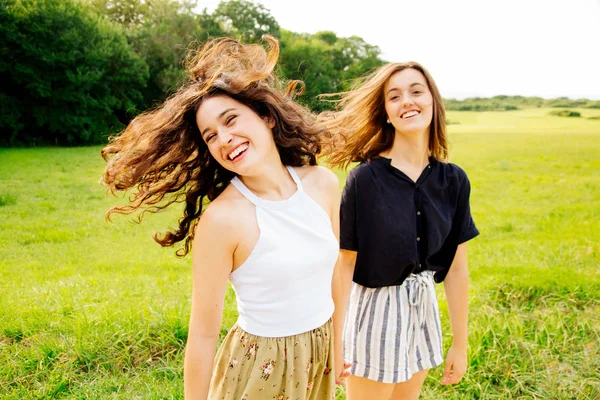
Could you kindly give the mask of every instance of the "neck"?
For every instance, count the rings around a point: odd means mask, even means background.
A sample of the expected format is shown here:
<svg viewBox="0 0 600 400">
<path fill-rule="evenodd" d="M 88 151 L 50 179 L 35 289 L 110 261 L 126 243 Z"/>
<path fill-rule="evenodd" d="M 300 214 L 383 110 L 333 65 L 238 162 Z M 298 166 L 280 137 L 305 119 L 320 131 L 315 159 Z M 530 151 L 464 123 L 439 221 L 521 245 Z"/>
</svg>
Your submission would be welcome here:
<svg viewBox="0 0 600 400">
<path fill-rule="evenodd" d="M 415 134 L 407 134 L 396 131 L 394 141 L 391 148 L 382 154 L 384 157 L 392 158 L 392 164 L 409 164 L 419 168 L 426 166 L 429 162 L 429 150 L 428 146 L 429 142 L 429 134 L 428 130 Z"/>
<path fill-rule="evenodd" d="M 279 163 L 263 164 L 257 172 L 251 175 L 243 176 L 239 177 L 246 187 L 258 196 L 270 200 L 281 200 L 290 197 L 297 189 L 296 185 L 285 166 L 280 161 Z"/>
</svg>

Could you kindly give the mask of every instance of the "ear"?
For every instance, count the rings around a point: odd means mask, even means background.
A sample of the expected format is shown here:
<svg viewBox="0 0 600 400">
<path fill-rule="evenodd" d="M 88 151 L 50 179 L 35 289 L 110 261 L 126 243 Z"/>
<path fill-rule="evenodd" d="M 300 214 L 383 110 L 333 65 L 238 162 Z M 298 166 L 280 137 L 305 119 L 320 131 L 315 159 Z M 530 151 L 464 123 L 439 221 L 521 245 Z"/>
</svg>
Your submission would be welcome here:
<svg viewBox="0 0 600 400">
<path fill-rule="evenodd" d="M 264 116 L 263 119 L 269 128 L 272 129 L 275 127 L 275 119 L 271 116 Z"/>
</svg>

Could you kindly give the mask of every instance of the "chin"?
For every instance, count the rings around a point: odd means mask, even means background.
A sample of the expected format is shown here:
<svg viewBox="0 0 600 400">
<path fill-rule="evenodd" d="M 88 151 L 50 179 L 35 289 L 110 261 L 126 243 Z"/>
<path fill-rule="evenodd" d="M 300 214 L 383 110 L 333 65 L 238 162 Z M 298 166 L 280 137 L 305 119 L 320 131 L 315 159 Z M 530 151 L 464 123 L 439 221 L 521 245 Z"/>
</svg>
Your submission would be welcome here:
<svg viewBox="0 0 600 400">
<path fill-rule="evenodd" d="M 230 170 L 238 175 L 243 176 L 248 176 L 253 175 L 253 173 L 257 168 L 257 163 L 252 162 L 249 160 L 244 160 L 244 162 L 237 165 L 235 165 L 231 166 Z"/>
<path fill-rule="evenodd" d="M 422 132 L 427 129 L 429 128 L 424 126 L 418 125 L 408 125 L 410 126 L 405 126 L 401 127 L 401 129 L 397 130 L 401 133 L 410 134 L 414 134 Z"/>
</svg>

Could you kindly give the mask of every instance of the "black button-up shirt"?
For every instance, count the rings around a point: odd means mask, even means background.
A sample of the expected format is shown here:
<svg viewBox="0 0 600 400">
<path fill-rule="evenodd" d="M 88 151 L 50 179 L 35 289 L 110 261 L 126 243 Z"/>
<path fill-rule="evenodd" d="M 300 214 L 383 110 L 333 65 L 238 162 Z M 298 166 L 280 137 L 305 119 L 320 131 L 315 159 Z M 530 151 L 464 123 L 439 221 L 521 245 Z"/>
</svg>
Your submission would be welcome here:
<svg viewBox="0 0 600 400">
<path fill-rule="evenodd" d="M 350 171 L 343 191 L 340 212 L 340 245 L 342 249 L 358 251 L 354 275 L 354 281 L 360 285 L 373 288 L 386 286 L 399 285 L 412 273 L 418 273 L 424 270 L 435 271 L 434 278 L 438 283 L 443 281 L 453 261 L 458 245 L 471 239 L 479 234 L 471 215 L 469 206 L 470 184 L 466 173 L 455 164 L 439 162 L 431 157 L 430 162 L 416 182 L 391 165 L 391 159 L 380 157 L 368 162 L 363 162 Z"/>
</svg>

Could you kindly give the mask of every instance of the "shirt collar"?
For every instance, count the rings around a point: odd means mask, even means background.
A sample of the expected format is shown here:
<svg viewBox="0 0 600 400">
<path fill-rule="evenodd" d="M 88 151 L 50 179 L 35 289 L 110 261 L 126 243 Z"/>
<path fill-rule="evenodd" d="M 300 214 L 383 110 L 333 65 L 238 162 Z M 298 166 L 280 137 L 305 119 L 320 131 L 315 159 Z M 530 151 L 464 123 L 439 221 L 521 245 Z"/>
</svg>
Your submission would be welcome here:
<svg viewBox="0 0 600 400">
<path fill-rule="evenodd" d="M 379 155 L 372 158 L 371 162 L 379 162 L 383 164 L 391 166 L 391 161 L 393 161 L 389 158 L 384 157 L 380 155 Z M 428 159 L 429 161 L 429 165 L 433 166 L 439 162 L 435 157 L 431 156 L 430 155 Z"/>
<path fill-rule="evenodd" d="M 402 172 L 395 167 L 391 165 L 391 159 L 379 155 L 375 157 L 370 162 L 381 165 L 385 168 L 387 168 L 395 175 L 400 177 L 405 180 L 409 181 L 411 183 L 415 183 Z M 431 172 L 439 162 L 439 161 L 432 156 L 428 156 L 429 163 L 427 167 L 422 172 L 418 180 L 419 183 L 423 182 L 430 174 Z"/>
</svg>

